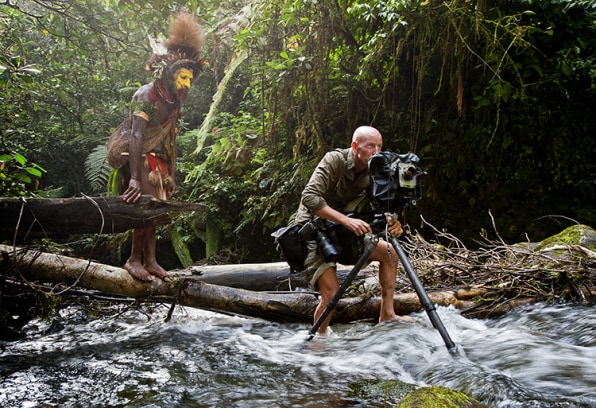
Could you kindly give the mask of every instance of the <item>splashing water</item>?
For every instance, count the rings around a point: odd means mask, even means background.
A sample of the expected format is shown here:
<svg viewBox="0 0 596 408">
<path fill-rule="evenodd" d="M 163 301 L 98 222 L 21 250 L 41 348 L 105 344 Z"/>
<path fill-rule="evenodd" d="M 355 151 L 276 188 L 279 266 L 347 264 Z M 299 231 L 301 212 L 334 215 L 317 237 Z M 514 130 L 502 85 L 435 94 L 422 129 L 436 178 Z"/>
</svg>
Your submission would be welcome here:
<svg viewBox="0 0 596 408">
<path fill-rule="evenodd" d="M 113 318 L 89 319 L 80 309 L 62 310 L 63 329 L 47 334 L 48 323 L 31 321 L 25 340 L 1 344 L 0 407 L 62 406 L 193 407 L 382 407 L 393 401 L 364 401 L 350 395 L 349 384 L 364 379 L 399 380 L 419 386 L 440 385 L 462 391 L 492 407 L 583 408 L 596 407 L 596 314 L 592 306 L 540 304 L 521 308 L 495 320 L 472 320 L 464 318 L 455 309 L 439 307 L 437 312 L 458 348 L 457 356 L 451 355 L 424 312 L 412 315 L 421 321 L 417 324 L 389 323 L 375 325 L 365 322 L 333 326 L 332 334 L 306 341 L 309 326 L 302 324 L 275 324 L 257 319 L 228 316 L 189 308 L 178 308 L 170 322 L 163 322 L 166 312 L 149 315 L 133 312 Z"/>
</svg>

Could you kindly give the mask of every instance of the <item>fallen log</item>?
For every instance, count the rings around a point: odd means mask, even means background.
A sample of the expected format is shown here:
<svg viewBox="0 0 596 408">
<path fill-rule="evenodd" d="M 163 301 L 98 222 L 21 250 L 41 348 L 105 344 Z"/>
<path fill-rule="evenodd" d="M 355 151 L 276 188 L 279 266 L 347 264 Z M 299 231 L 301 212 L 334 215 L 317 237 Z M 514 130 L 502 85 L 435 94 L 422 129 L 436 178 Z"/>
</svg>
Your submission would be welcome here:
<svg viewBox="0 0 596 408">
<path fill-rule="evenodd" d="M 200 265 L 188 267 L 188 270 L 197 280 L 216 285 L 226 286 L 256 291 L 292 291 L 298 288 L 307 288 L 309 285 L 304 275 L 299 273 L 292 273 L 286 262 L 273 262 L 269 263 L 241 264 L 209 265 Z M 337 273 L 339 281 L 342 282 L 349 273 L 352 267 L 339 264 L 337 264 Z M 367 267 L 362 269 L 358 277 L 364 277 L 373 274 L 372 267 Z"/>
<path fill-rule="evenodd" d="M 312 322 L 314 310 L 318 304 L 317 293 L 302 291 L 285 292 L 255 291 L 205 283 L 188 271 L 174 272 L 175 278 L 173 282 L 168 283 L 158 280 L 151 282 L 142 282 L 131 277 L 124 269 L 94 262 L 26 249 L 0 245 L 0 271 L 5 277 L 13 276 L 29 282 L 51 283 L 56 285 L 56 291 L 64 291 L 69 287 L 81 287 L 113 295 L 129 297 L 140 300 L 160 299 L 160 301 L 215 311 L 238 314 L 280 322 Z M 332 323 L 347 323 L 357 320 L 378 318 L 380 303 L 379 297 L 364 296 L 342 298 L 333 313 Z M 459 309 L 466 310 L 476 306 L 463 291 L 429 292 L 432 303 L 445 306 L 452 305 Z M 395 310 L 399 314 L 408 314 L 422 309 L 416 293 L 394 295 Z M 474 295 L 484 294 L 483 290 L 477 290 Z M 233 268 L 242 268 L 241 264 Z"/>
<path fill-rule="evenodd" d="M 196 280 L 215 285 L 225 286 L 255 291 L 291 291 L 300 287 L 307 287 L 308 284 L 302 275 L 291 273 L 289 266 L 286 262 L 274 262 L 270 263 L 244 264 L 206 265 L 197 265 L 189 267 L 188 270 Z"/>
<path fill-rule="evenodd" d="M 149 195 L 144 195 L 134 204 L 124 202 L 121 196 L 62 198 L 53 199 L 31 198 L 0 198 L 0 240 L 7 240 L 43 237 L 61 237 L 81 233 L 95 233 L 104 234 L 122 232 L 135 228 L 143 228 L 166 224 L 171 221 L 170 213 L 177 212 L 200 210 L 204 207 L 199 204 L 159 200 Z"/>
</svg>

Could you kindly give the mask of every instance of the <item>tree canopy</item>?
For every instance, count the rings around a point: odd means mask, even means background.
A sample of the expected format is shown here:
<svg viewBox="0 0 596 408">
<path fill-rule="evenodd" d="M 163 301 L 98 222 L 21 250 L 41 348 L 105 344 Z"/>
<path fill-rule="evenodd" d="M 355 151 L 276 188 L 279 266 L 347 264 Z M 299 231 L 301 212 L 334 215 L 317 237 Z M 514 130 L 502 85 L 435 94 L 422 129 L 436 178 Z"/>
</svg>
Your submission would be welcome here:
<svg viewBox="0 0 596 408">
<path fill-rule="evenodd" d="M 152 80 L 142 69 L 151 52 L 147 36 L 165 35 L 172 12 L 183 7 L 197 14 L 205 26 L 208 42 L 203 52 L 210 65 L 194 84 L 179 136 L 179 200 L 197 201 L 209 207 L 205 213 L 181 216 L 163 233 L 184 246 L 205 246 L 194 257 L 234 254 L 232 260 L 253 261 L 277 260 L 269 234 L 292 218 L 302 189 L 317 162 L 328 149 L 348 146 L 354 128 L 365 123 L 382 130 L 386 150 L 418 153 L 425 171 L 423 198 L 416 210 L 405 213 L 405 221 L 422 234 L 435 234 L 419 226 L 418 215 L 449 232 L 470 241 L 493 232 L 489 210 L 500 235 L 509 241 L 540 240 L 574 222 L 595 225 L 594 104 L 596 97 L 596 2 L 575 0 L 453 1 L 380 0 L 319 2 L 310 0 L 252 1 L 85 1 L 14 0 L 0 2 L 0 195 L 71 196 L 104 192 L 109 168 L 105 163 L 105 144 L 110 131 L 122 121 L 132 94 L 140 84 Z"/>
</svg>

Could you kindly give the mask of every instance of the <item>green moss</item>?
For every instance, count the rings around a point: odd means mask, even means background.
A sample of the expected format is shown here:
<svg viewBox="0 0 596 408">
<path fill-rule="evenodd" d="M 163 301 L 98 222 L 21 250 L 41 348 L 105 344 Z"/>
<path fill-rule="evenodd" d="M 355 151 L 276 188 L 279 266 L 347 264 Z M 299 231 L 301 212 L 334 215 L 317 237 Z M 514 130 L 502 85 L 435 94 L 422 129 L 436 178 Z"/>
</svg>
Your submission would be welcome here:
<svg viewBox="0 0 596 408">
<path fill-rule="evenodd" d="M 414 385 L 395 380 L 391 381 L 371 380 L 363 380 L 349 384 L 351 391 L 349 396 L 372 401 L 382 402 L 386 404 L 390 404 L 398 402 L 395 408 L 488 408 L 488 406 L 483 404 L 461 392 L 444 387 L 437 386 L 418 388 Z"/>
<path fill-rule="evenodd" d="M 564 230 L 558 234 L 543 240 L 535 249 L 540 250 L 558 245 L 580 245 L 593 251 L 596 251 L 596 231 L 589 226 L 581 225 L 574 225 Z"/>
<path fill-rule="evenodd" d="M 171 242 L 178 259 L 184 268 L 188 268 L 193 264 L 193 260 L 190 252 L 188 247 L 185 242 L 183 237 L 177 227 L 173 227 L 169 229 L 170 234 Z"/>
<path fill-rule="evenodd" d="M 444 387 L 435 386 L 420 388 L 406 395 L 394 408 L 487 408 L 488 406 L 479 402 L 463 393 Z"/>
</svg>

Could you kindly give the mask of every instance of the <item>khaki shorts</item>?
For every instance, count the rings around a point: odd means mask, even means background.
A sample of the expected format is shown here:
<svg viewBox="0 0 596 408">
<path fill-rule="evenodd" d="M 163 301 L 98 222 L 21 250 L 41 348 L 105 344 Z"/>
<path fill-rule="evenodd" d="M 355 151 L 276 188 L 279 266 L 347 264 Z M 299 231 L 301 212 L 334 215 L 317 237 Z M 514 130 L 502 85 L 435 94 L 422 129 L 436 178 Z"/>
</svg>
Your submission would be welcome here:
<svg viewBox="0 0 596 408">
<path fill-rule="evenodd" d="M 304 263 L 306 278 L 312 290 L 316 290 L 317 288 L 316 282 L 325 271 L 329 268 L 336 269 L 336 262 L 325 262 L 318 252 L 318 242 L 314 241 L 307 241 L 307 255 Z"/>
<path fill-rule="evenodd" d="M 310 288 L 313 290 L 318 290 L 317 283 L 318 280 L 327 269 L 332 268 L 336 271 L 337 267 L 337 262 L 325 262 L 323 258 L 319 255 L 317 242 L 313 240 L 314 241 L 307 241 L 307 255 L 304 263 L 305 269 L 304 271 L 306 279 L 309 283 Z M 359 256 L 363 254 L 363 248 L 359 248 Z M 368 266 L 368 262 L 361 267 L 363 268 Z"/>
</svg>

